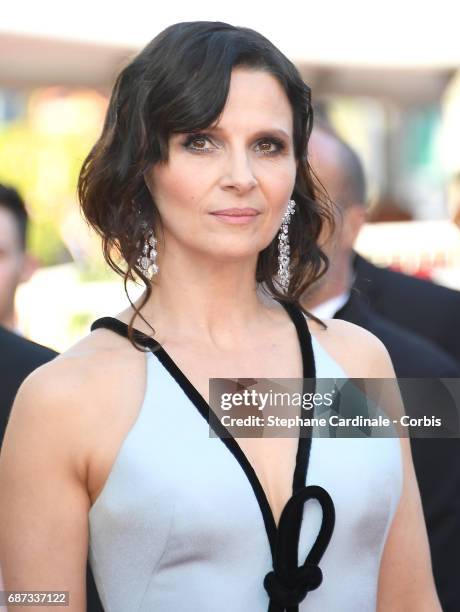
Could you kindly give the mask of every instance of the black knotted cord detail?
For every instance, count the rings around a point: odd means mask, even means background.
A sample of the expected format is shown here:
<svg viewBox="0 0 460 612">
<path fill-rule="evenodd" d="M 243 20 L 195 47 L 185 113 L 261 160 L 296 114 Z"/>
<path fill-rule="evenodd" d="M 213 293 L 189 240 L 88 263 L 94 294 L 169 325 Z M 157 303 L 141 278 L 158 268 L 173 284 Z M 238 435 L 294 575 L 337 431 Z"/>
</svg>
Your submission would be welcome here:
<svg viewBox="0 0 460 612">
<path fill-rule="evenodd" d="M 268 612 L 298 612 L 298 605 L 306 597 L 307 593 L 319 587 L 323 578 L 321 570 L 318 565 L 330 541 L 335 523 L 335 511 L 333 501 L 325 489 L 316 485 L 312 485 L 301 488 L 289 499 L 280 517 L 272 571 L 265 576 L 264 585 L 270 599 Z M 316 499 L 322 507 L 322 520 L 321 527 L 315 542 L 302 566 L 298 567 L 298 550 L 300 531 L 300 523 L 305 502 L 312 499 Z"/>
</svg>

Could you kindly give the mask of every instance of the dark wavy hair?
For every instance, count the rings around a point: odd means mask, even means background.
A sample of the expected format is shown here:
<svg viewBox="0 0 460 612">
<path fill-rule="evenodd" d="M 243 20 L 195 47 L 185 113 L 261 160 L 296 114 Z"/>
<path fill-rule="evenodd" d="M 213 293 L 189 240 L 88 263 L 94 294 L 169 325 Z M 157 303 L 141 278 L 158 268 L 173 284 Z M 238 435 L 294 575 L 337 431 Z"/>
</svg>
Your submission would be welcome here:
<svg viewBox="0 0 460 612">
<path fill-rule="evenodd" d="M 115 83 L 101 135 L 84 162 L 78 182 L 78 194 L 84 217 L 102 238 L 104 256 L 110 267 L 123 276 L 125 291 L 135 312 L 130 322 L 130 337 L 132 341 L 133 323 L 138 314 L 146 322 L 140 311 L 152 294 L 152 287 L 137 263 L 146 227 L 162 228 L 159 213 L 144 180 L 144 173 L 152 164 L 168 161 L 168 138 L 175 133 L 193 133 L 216 124 L 223 111 L 228 95 L 232 70 L 237 66 L 264 71 L 275 77 L 284 89 L 293 111 L 293 139 L 297 170 L 292 198 L 298 203 L 289 228 L 291 256 L 291 277 L 289 289 L 284 293 L 275 280 L 278 264 L 277 237 L 259 255 L 255 277 L 266 293 L 278 300 L 297 304 L 306 289 L 327 271 L 328 259 L 318 246 L 318 239 L 325 220 L 332 226 L 333 218 L 327 200 L 323 198 L 307 161 L 307 146 L 312 127 L 313 115 L 310 89 L 303 81 L 296 67 L 268 40 L 256 31 L 219 22 L 198 21 L 174 24 L 157 35 L 120 73 Z M 126 283 L 137 278 L 144 282 L 146 289 L 139 309 L 130 301 Z"/>
</svg>

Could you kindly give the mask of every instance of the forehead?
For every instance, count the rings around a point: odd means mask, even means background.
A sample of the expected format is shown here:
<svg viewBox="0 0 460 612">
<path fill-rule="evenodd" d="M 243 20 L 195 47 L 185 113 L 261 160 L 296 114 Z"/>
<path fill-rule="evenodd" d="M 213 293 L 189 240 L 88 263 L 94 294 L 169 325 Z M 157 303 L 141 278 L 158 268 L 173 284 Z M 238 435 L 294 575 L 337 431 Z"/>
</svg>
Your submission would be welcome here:
<svg viewBox="0 0 460 612">
<path fill-rule="evenodd" d="M 0 203 L 0 248 L 5 249 L 14 249 L 20 247 L 20 240 L 18 223 L 12 212 Z"/>
<path fill-rule="evenodd" d="M 246 129 L 251 128 L 255 129 L 271 127 L 285 130 L 288 134 L 292 134 L 293 124 L 293 113 L 291 105 L 284 89 L 277 79 L 266 71 L 246 68 L 236 68 L 232 72 L 228 97 L 222 114 L 216 126 L 221 129 L 234 128 Z"/>
</svg>

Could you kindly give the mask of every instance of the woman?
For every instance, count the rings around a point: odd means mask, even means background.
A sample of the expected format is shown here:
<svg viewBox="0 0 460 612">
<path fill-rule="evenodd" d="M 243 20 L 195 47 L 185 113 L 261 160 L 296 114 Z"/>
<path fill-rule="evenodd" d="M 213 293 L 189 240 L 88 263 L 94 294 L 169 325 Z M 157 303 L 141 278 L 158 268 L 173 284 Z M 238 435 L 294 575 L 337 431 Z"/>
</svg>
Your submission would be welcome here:
<svg viewBox="0 0 460 612">
<path fill-rule="evenodd" d="M 325 263 L 316 242 L 328 212 L 316 201 L 305 155 L 312 119 L 309 92 L 293 65 L 257 32 L 220 23 L 197 22 L 173 25 L 156 37 L 118 77 L 102 134 L 84 165 L 78 190 L 86 218 L 102 236 L 106 259 L 127 278 L 137 275 L 147 284 L 143 298 L 115 317 L 97 321 L 91 334 L 27 379 L 16 399 L 1 459 L 1 542 L 6 588 L 69 590 L 71 610 L 85 609 L 84 572 L 88 549 L 100 596 L 107 611 L 238 612 L 316 610 L 440 611 L 433 585 L 427 543 L 407 440 L 332 440 L 284 438 L 262 439 L 209 437 L 208 379 L 213 378 L 392 377 L 392 367 L 384 347 L 366 331 L 341 321 L 328 322 L 327 328 L 304 316 L 296 304 L 307 287 L 320 276 Z"/>
</svg>

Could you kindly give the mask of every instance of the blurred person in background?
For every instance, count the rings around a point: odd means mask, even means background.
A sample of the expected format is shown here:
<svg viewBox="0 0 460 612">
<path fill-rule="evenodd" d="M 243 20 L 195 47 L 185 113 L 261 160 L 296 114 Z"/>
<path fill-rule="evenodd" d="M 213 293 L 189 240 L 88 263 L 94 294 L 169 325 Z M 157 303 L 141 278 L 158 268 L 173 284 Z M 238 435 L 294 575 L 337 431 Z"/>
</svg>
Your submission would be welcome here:
<svg viewBox="0 0 460 612">
<path fill-rule="evenodd" d="M 338 318 L 352 322 L 374 333 L 384 344 L 388 350 L 398 377 L 420 378 L 460 377 L 460 369 L 456 361 L 436 345 L 375 312 L 366 297 L 353 287 L 356 274 L 354 264 L 356 257 L 352 247 L 366 218 L 367 203 L 365 174 L 357 154 L 326 125 L 313 129 L 309 149 L 310 164 L 337 208 L 335 232 L 324 247 L 331 263 L 328 272 L 304 298 L 304 306 L 320 318 Z M 457 579 L 460 557 L 460 439 L 411 439 L 414 465 L 419 484 L 432 555 L 433 569 L 439 596 L 445 612 L 460 611 L 460 585 Z M 442 325 L 443 309 L 442 300 L 431 317 Z M 405 406 L 408 415 L 420 408 L 407 402 Z M 427 387 L 424 391 L 431 389 L 432 381 L 426 381 Z M 410 313 L 416 307 L 409 306 Z"/>
<path fill-rule="evenodd" d="M 36 368 L 54 358 L 58 354 L 52 350 L 24 338 L 17 333 L 17 324 L 15 314 L 15 296 L 18 285 L 28 280 L 36 268 L 36 261 L 26 250 L 26 240 L 28 221 L 28 215 L 23 201 L 15 189 L 0 184 L 0 445 L 3 437 L 9 413 L 17 390 L 24 379 Z"/>
<path fill-rule="evenodd" d="M 457 171 L 452 177 L 449 182 L 448 187 L 447 199 L 449 215 L 453 223 L 460 229 L 460 171 Z"/>
<path fill-rule="evenodd" d="M 355 280 L 354 285 L 366 299 L 374 311 L 404 328 L 417 334 L 436 344 L 460 364 L 460 325 L 458 324 L 460 308 L 460 292 L 428 281 L 375 265 L 356 253 L 354 261 Z"/>
<path fill-rule="evenodd" d="M 17 323 L 15 309 L 15 298 L 17 287 L 30 279 L 37 267 L 37 260 L 26 250 L 26 242 L 28 222 L 28 214 L 24 203 L 18 192 L 14 188 L 0 184 L 0 325 L 13 331 L 17 331 Z"/>
<path fill-rule="evenodd" d="M 335 233 L 325 247 L 329 257 L 330 265 L 327 275 L 314 285 L 305 297 L 305 302 L 321 318 L 338 318 L 349 321 L 366 328 L 380 338 L 389 351 L 397 376 L 402 377 L 457 377 L 460 372 L 460 364 L 434 343 L 416 334 L 377 312 L 366 294 L 355 287 L 357 281 L 356 262 L 365 259 L 355 253 L 353 248 L 359 233 L 366 220 L 367 210 L 366 182 L 362 165 L 356 153 L 331 130 L 325 127 L 315 127 L 311 136 L 309 153 L 313 167 L 337 209 Z M 443 325 L 443 309 L 440 301 L 438 313 L 439 325 Z"/>
<path fill-rule="evenodd" d="M 353 266 L 354 278 L 353 285 L 366 299 L 372 310 L 404 328 L 436 344 L 460 364 L 460 327 L 459 323 L 460 301 L 460 292 L 429 281 L 404 274 L 390 269 L 377 266 L 358 254 L 354 254 Z"/>
</svg>

